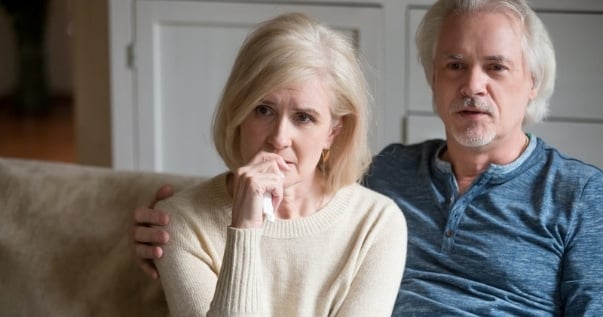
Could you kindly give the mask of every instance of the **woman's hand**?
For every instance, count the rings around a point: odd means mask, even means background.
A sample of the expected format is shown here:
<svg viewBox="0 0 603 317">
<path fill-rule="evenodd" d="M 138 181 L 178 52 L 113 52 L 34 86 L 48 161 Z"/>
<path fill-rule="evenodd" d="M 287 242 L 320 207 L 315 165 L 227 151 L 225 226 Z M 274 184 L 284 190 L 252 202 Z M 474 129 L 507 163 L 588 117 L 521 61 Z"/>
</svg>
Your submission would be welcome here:
<svg viewBox="0 0 603 317">
<path fill-rule="evenodd" d="M 281 156 L 273 153 L 259 152 L 248 164 L 234 171 L 233 176 L 233 200 L 232 219 L 231 226 L 237 228 L 258 228 L 262 226 L 264 220 L 263 209 L 263 199 L 264 193 L 269 193 L 272 197 L 272 202 L 275 212 L 283 199 L 283 186 L 285 177 L 284 174 L 289 168 Z"/>
</svg>

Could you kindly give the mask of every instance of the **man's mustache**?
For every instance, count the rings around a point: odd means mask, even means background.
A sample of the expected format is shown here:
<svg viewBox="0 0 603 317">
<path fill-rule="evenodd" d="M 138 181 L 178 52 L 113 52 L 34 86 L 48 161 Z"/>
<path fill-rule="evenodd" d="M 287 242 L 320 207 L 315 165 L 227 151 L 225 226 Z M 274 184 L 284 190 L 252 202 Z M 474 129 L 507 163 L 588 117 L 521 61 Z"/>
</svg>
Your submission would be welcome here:
<svg viewBox="0 0 603 317">
<path fill-rule="evenodd" d="M 491 103 L 486 100 L 481 98 L 469 97 L 465 97 L 454 102 L 451 107 L 450 112 L 455 113 L 463 111 L 477 111 L 486 113 L 491 114 L 494 112 L 494 108 Z"/>
</svg>

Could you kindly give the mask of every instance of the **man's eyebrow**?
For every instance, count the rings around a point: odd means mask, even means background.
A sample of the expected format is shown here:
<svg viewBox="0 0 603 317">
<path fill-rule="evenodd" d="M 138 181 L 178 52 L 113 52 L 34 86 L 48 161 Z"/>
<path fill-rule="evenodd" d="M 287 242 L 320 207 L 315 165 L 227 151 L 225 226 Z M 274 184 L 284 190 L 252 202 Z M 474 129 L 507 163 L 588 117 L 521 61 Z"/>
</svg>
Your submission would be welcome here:
<svg viewBox="0 0 603 317">
<path fill-rule="evenodd" d="M 485 60 L 498 62 L 503 63 L 509 63 L 511 62 L 509 59 L 502 55 L 492 55 L 490 56 L 486 56 Z"/>
<path fill-rule="evenodd" d="M 460 60 L 462 60 L 464 56 L 461 54 L 446 54 L 443 56 L 447 59 Z"/>
<path fill-rule="evenodd" d="M 484 58 L 484 60 L 494 62 L 512 64 L 512 61 L 508 58 L 503 55 L 489 55 Z M 452 53 L 450 54 L 445 54 L 442 56 L 446 59 L 453 60 L 463 60 L 465 55 L 456 53 Z"/>
</svg>

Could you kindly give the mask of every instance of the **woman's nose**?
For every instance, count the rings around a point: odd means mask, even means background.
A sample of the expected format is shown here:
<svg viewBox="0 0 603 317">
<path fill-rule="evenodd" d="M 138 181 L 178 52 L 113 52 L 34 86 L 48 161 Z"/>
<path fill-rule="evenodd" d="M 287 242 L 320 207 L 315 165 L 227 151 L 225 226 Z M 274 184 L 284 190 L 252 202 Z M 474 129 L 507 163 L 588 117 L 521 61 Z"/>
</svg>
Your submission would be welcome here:
<svg viewBox="0 0 603 317">
<path fill-rule="evenodd" d="M 291 146 L 291 139 L 292 129 L 291 125 L 286 118 L 280 118 L 276 120 L 272 126 L 272 130 L 269 137 L 269 143 L 277 150 Z"/>
</svg>

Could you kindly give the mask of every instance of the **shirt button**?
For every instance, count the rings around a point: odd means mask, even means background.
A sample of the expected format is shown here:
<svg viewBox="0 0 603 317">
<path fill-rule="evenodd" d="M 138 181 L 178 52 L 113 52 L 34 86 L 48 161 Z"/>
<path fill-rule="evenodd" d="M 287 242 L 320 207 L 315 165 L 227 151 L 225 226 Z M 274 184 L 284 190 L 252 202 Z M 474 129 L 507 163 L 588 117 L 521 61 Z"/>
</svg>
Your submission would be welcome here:
<svg viewBox="0 0 603 317">
<path fill-rule="evenodd" d="M 446 231 L 445 235 L 448 237 L 452 237 L 453 233 L 453 231 L 451 230 L 447 230 L 449 231 Z"/>
</svg>

